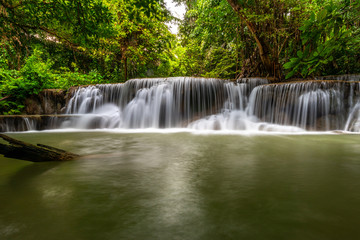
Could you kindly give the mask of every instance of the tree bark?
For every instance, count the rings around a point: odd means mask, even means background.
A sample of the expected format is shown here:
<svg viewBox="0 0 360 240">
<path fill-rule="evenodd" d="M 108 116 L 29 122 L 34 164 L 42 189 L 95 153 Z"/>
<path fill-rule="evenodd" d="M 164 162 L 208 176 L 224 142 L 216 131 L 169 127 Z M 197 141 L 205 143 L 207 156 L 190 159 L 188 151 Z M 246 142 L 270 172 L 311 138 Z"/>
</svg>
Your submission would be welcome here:
<svg viewBox="0 0 360 240">
<path fill-rule="evenodd" d="M 6 157 L 24 160 L 34 162 L 59 161 L 64 161 L 73 160 L 79 157 L 79 155 L 49 146 L 40 144 L 37 144 L 37 146 L 17 140 L 3 134 L 0 134 L 0 138 L 1 138 L 10 144 L 0 144 L 0 153 Z"/>
</svg>

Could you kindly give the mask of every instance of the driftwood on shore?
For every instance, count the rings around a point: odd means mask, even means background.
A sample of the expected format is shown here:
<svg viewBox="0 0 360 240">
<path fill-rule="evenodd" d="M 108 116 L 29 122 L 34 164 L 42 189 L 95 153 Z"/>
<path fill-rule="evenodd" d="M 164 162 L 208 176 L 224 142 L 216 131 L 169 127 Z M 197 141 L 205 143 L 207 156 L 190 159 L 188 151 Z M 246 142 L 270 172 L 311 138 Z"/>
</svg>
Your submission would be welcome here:
<svg viewBox="0 0 360 240">
<path fill-rule="evenodd" d="M 0 138 L 1 138 L 10 144 L 4 144 L 0 143 L 0 154 L 4 155 L 5 157 L 19 159 L 34 162 L 59 161 L 65 161 L 72 160 L 76 158 L 81 157 L 79 155 L 49 146 L 40 144 L 34 145 L 17 140 L 3 134 L 0 134 Z"/>
</svg>

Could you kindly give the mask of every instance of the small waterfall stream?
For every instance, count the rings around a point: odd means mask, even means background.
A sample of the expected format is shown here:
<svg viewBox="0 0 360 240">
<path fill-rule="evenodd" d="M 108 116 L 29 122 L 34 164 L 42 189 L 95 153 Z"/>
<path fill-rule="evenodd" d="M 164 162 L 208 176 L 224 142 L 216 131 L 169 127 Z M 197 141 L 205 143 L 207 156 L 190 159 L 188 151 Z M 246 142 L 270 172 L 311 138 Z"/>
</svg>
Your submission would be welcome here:
<svg viewBox="0 0 360 240">
<path fill-rule="evenodd" d="M 327 131 L 336 130 L 360 132 L 360 83 L 350 75 L 335 81 L 318 80 L 310 81 L 269 84 L 268 80 L 260 78 L 252 78 L 240 79 L 235 82 L 215 79 L 184 77 L 146 79 L 136 79 L 130 80 L 123 84 L 104 84 L 84 87 L 80 87 L 73 93 L 66 106 L 66 114 L 52 119 L 48 123 L 46 128 L 105 129 L 184 128 L 199 130 L 218 130 L 231 131 L 235 130 L 274 131 Z M 20 130 L 39 129 L 38 125 L 25 118 Z M 12 131 L 12 127 L 6 126 L 5 130 Z"/>
</svg>

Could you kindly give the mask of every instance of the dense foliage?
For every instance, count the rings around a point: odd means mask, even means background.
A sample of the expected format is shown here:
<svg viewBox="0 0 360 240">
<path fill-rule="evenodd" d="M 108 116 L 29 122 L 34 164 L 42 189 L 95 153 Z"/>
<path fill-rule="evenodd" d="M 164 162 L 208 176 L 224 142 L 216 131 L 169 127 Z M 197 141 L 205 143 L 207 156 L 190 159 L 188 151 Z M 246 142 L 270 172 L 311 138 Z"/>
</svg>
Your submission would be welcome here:
<svg viewBox="0 0 360 240">
<path fill-rule="evenodd" d="M 169 32 L 166 22 L 172 21 L 172 17 L 166 8 L 163 1 L 153 0 L 75 0 L 68 1 L 57 0 L 0 0 L 0 113 L 17 113 L 21 110 L 23 101 L 28 95 L 37 93 L 45 88 L 67 88 L 71 86 L 108 82 L 122 82 L 134 77 L 161 76 L 171 75 L 171 65 L 176 60 L 171 51 L 171 47 L 176 37 Z"/>
<path fill-rule="evenodd" d="M 298 0 L 177 0 L 186 4 L 188 10 L 181 28 L 182 45 L 187 49 L 184 54 L 187 66 L 196 66 L 196 68 L 188 67 L 188 74 L 207 76 L 207 75 L 234 78 L 240 76 L 266 76 L 281 79 L 292 77 L 303 77 L 319 75 L 354 73 L 360 72 L 360 57 L 359 52 L 360 42 L 360 2 L 355 0 L 330 0 L 320 1 Z"/>
<path fill-rule="evenodd" d="M 176 36 L 170 33 L 166 24 L 175 19 L 166 8 L 163 0 L 0 0 L 0 113 L 5 114 L 20 113 L 23 101 L 29 94 L 35 94 L 45 88 L 67 88 L 74 85 L 83 85 L 97 83 L 123 82 L 130 78 L 141 77 L 180 76 L 185 75 L 226 78 L 234 78 L 250 76 L 262 76 L 273 77 L 280 80 L 292 77 L 312 77 L 318 75 L 329 75 L 355 73 L 360 73 L 360 2 L 356 0 L 186 0 L 173 0 L 181 4 L 185 4 L 187 11 L 184 19 L 180 23 L 180 33 Z"/>
<path fill-rule="evenodd" d="M 305 77 L 312 75 L 328 75 L 335 74 L 360 73 L 360 19 L 360 2 L 342 1 L 336 2 L 332 1 L 324 5 L 316 12 L 311 12 L 309 18 L 302 22 L 301 29 L 301 46 L 296 55 L 289 62 L 284 65 L 284 68 L 291 70 L 286 77 L 291 77 L 295 74 Z"/>
</svg>

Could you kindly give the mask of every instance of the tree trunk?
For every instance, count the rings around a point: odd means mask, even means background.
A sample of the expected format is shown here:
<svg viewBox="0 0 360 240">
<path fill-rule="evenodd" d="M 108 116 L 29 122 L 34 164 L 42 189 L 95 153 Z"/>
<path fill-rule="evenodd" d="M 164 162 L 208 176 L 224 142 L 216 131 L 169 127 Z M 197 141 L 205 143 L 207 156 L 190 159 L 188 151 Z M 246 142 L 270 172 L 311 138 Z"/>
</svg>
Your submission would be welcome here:
<svg viewBox="0 0 360 240">
<path fill-rule="evenodd" d="M 230 5 L 233 9 L 244 22 L 249 29 L 256 43 L 257 47 L 259 51 L 261 61 L 268 75 L 275 75 L 275 71 L 273 62 L 271 59 L 270 51 L 269 47 L 264 40 L 259 34 L 258 36 L 257 30 L 254 24 L 248 20 L 246 16 L 239 11 L 243 8 L 239 5 L 238 0 L 227 0 Z"/>
<path fill-rule="evenodd" d="M 34 162 L 59 161 L 66 161 L 75 159 L 79 157 L 79 155 L 49 146 L 40 144 L 37 144 L 37 146 L 17 140 L 3 134 L 0 134 L 0 138 L 8 142 L 9 144 L 0 144 L 0 153 L 6 157 L 24 160 Z"/>
</svg>

